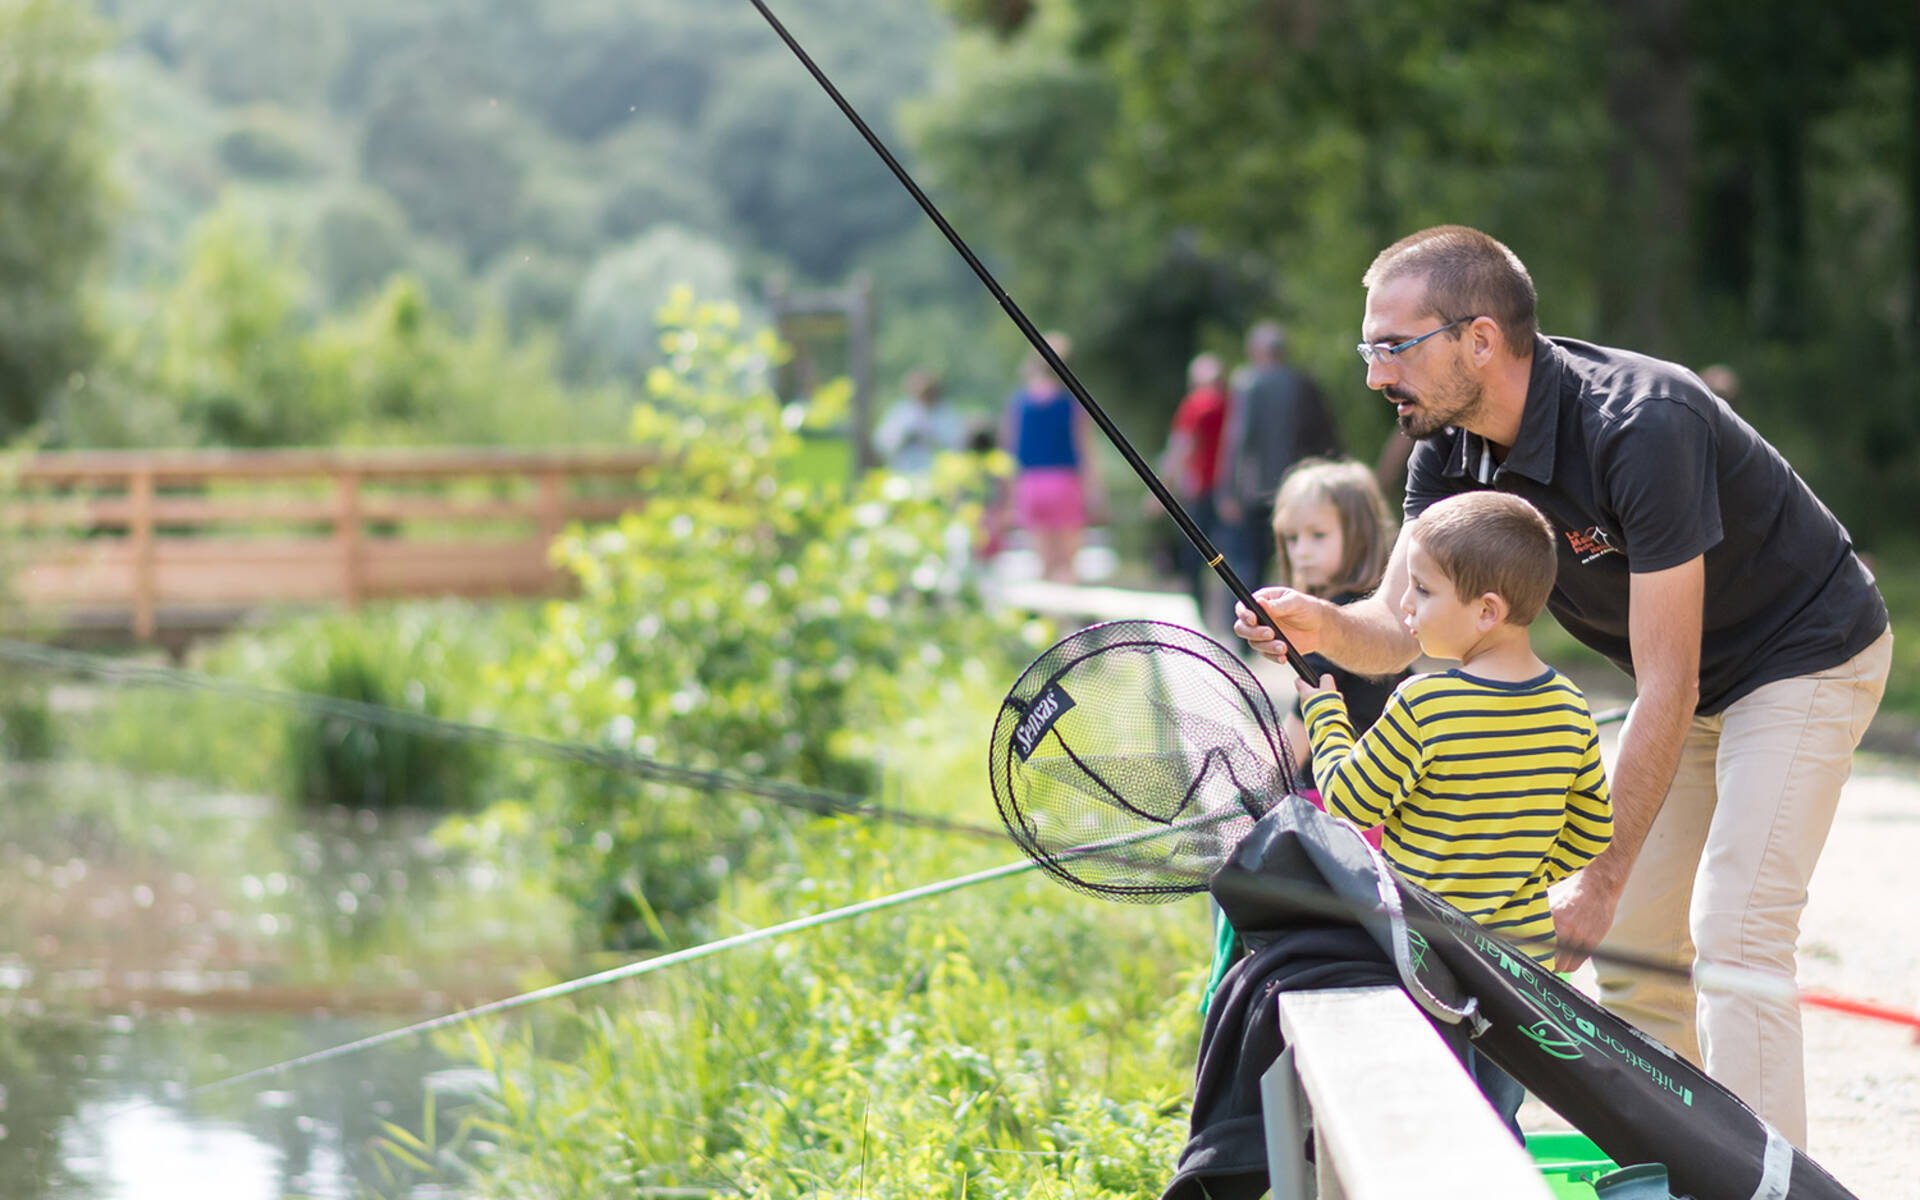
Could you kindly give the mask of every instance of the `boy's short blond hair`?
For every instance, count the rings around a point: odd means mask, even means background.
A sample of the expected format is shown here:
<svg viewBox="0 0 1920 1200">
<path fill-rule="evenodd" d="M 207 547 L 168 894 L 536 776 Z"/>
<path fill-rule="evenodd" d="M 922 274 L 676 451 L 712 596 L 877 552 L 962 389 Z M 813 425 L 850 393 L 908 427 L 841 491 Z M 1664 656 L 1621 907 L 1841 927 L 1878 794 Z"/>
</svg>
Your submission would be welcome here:
<svg viewBox="0 0 1920 1200">
<path fill-rule="evenodd" d="M 1557 575 L 1557 546 L 1551 525 L 1535 506 L 1517 496 L 1491 491 L 1474 491 L 1445 498 L 1430 507 L 1408 525 L 1408 536 L 1429 555 L 1463 600 L 1493 593 L 1508 602 L 1507 623 L 1526 626 L 1536 619 L 1548 600 Z"/>
</svg>

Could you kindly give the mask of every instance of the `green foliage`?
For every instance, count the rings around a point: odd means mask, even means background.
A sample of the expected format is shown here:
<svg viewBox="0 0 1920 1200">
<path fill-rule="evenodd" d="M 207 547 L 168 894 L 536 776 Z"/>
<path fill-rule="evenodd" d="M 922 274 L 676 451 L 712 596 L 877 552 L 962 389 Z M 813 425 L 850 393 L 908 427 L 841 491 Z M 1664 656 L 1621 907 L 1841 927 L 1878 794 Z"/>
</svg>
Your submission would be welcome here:
<svg viewBox="0 0 1920 1200">
<path fill-rule="evenodd" d="M 308 803 L 375 809 L 392 807 L 453 808 L 475 805 L 488 766 L 480 744 L 337 716 L 302 714 L 290 717 L 285 751 L 294 796 Z M 336 625 L 318 643 L 319 659 L 290 665 L 285 685 L 293 691 L 348 700 L 430 718 L 446 715 L 445 642 L 424 639 L 425 628 L 417 624 L 374 632 L 354 625 Z"/>
<path fill-rule="evenodd" d="M 46 760 L 53 757 L 60 744 L 59 731 L 46 690 L 36 682 L 10 678 L 0 689 L 0 759 L 13 762 Z"/>
<path fill-rule="evenodd" d="M 462 807 L 490 796 L 493 761 L 483 745 L 377 729 L 292 707 L 250 706 L 229 694 L 183 687 L 105 690 L 67 724 L 74 758 L 147 776 L 183 778 L 240 791 L 362 808 L 387 806 Z M 203 646 L 188 666 L 196 671 L 247 686 L 282 692 L 303 692 L 383 705 L 401 712 L 489 724 L 496 716 L 484 703 L 493 686 L 487 665 L 515 652 L 534 632 L 530 612 L 510 607 L 487 609 L 451 602 L 401 605 L 353 614 L 294 618 Z"/>
<path fill-rule="evenodd" d="M 1456 220 L 1492 230 L 1531 266 L 1548 331 L 1630 346 L 1697 366 L 1729 361 L 1744 377 L 1742 403 L 1865 542 L 1889 535 L 1920 490 L 1912 387 L 1920 264 L 1913 231 L 1920 179 L 1913 171 L 1913 11 L 1851 0 L 1830 12 L 1772 0 L 1757 6 L 1699 0 L 1683 5 L 1528 2 L 1477 8 L 1426 1 L 1325 6 L 1244 0 L 1047 0 L 1019 6 L 953 1 L 970 30 L 949 42 L 940 90 L 912 110 L 915 141 L 962 211 L 979 213 L 1030 311 L 1064 313 L 1100 368 L 1086 373 L 1115 409 L 1163 417 L 1186 356 L 1263 307 L 1293 324 L 1297 357 L 1330 386 L 1349 445 L 1365 456 L 1389 425 L 1386 407 L 1369 402 L 1349 350 L 1362 301 L 1357 279 L 1378 249 L 1421 226 Z M 1198 287 L 1165 269 L 1184 245 L 1204 280 L 1228 263 L 1254 289 Z"/>
<path fill-rule="evenodd" d="M 687 288 L 712 302 L 742 306 L 748 298 L 733 256 L 717 242 L 674 226 L 658 226 L 626 245 L 611 250 L 594 263 L 581 282 L 566 333 L 570 372 L 583 378 L 638 380 L 662 358 L 657 317 L 676 288 Z"/>
<path fill-rule="evenodd" d="M 129 95 L 124 126 L 154 148 L 131 156 L 137 193 L 161 202 L 135 211 L 141 255 L 182 233 L 176 200 L 206 208 L 235 180 L 294 183 L 295 148 L 252 115 L 283 112 L 325 127 L 327 144 L 353 150 L 319 157 L 330 190 L 376 189 L 408 217 L 409 264 L 417 269 L 425 246 L 451 251 L 473 274 L 491 272 L 515 247 L 590 261 L 663 223 L 728 235 L 739 251 L 767 254 L 827 278 L 916 219 L 911 205 L 749 7 L 672 0 L 637 6 L 587 0 L 508 6 L 479 0 L 296 0 L 264 10 L 243 0 L 96 0 L 127 34 L 114 74 L 140 77 L 140 110 Z M 881 8 L 835 0 L 793 17 L 809 45 L 848 80 L 852 95 L 886 130 L 892 102 L 918 88 L 941 29 L 927 0 Z M 270 202 L 296 214 L 306 197 L 289 185 Z"/>
<path fill-rule="evenodd" d="M 616 388 L 570 389 L 558 379 L 553 344 L 537 336 L 513 340 L 502 321 L 485 315 L 464 329 L 433 302 L 419 279 L 391 275 L 381 290 L 344 314 L 316 320 L 311 311 L 312 281 L 277 249 L 274 235 L 234 204 L 208 217 L 196 234 L 186 269 L 164 299 L 161 322 L 115 348 L 112 366 L 62 404 L 62 432 L 67 443 L 106 445 L 509 444 L 597 441 L 618 434 L 629 401 Z M 355 282 L 343 277 L 335 287 L 362 287 L 376 272 L 360 271 Z"/>
<path fill-rule="evenodd" d="M 1920 548 L 1908 541 L 1896 544 L 1885 556 L 1874 556 L 1870 562 L 1888 606 L 1895 639 L 1893 664 L 1882 705 L 1882 712 L 1893 714 L 1910 729 L 1920 733 L 1920 638 L 1909 636 L 1907 631 L 1920 628 Z"/>
<path fill-rule="evenodd" d="M 1331 388 L 1348 445 L 1365 458 L 1388 430 L 1388 411 L 1367 402 L 1349 352 L 1360 306 L 1358 277 L 1373 253 L 1403 231 L 1479 209 L 1545 277 L 1567 254 L 1559 232 L 1569 215 L 1597 213 L 1583 170 L 1604 144 L 1589 60 L 1571 52 L 1594 33 L 1581 6 L 1515 5 L 1497 22 L 1452 21 L 1442 4 L 1372 5 L 1341 15 L 1243 0 L 1118 4 L 1097 0 L 1045 0 L 1021 15 L 1013 34 L 987 13 L 983 29 L 951 40 L 941 89 L 908 109 L 915 145 L 1010 258 L 1006 280 L 1032 311 L 1069 314 L 1083 375 L 1098 394 L 1157 439 L 1184 384 L 1185 363 L 1200 349 L 1231 347 L 1256 316 L 1279 315 L 1294 325 L 1297 358 Z M 1564 289 L 1551 298 L 1560 313 L 1584 302 Z"/>
<path fill-rule="evenodd" d="M 88 285 L 108 235 L 108 196 L 102 144 L 102 116 L 92 70 L 102 33 L 86 9 L 64 0 L 2 0 L 0 8 L 0 126 L 0 248 L 0 314 L 0 436 L 16 435 L 39 421 L 50 398 L 87 365 L 94 347 Z"/>
<path fill-rule="evenodd" d="M 333 197 L 324 204 L 307 234 L 303 258 L 328 308 L 349 306 L 380 290 L 390 277 L 407 269 L 409 250 L 405 216 L 389 198 L 369 189 Z"/>
<path fill-rule="evenodd" d="M 250 446 L 325 442 L 323 431 L 340 423 L 341 414 L 326 411 L 303 335 L 303 280 L 298 271 L 273 254 L 267 233 L 231 206 L 212 215 L 198 230 L 185 269 L 163 312 L 155 382 L 160 393 L 173 399 L 183 423 L 213 444 Z"/>
<path fill-rule="evenodd" d="M 578 599 L 551 607 L 542 645 L 505 668 L 529 729 L 698 767 L 732 770 L 860 795 L 875 791 L 883 749 L 874 732 L 886 718 L 924 700 L 940 679 L 983 650 L 995 658 L 1004 636 L 966 588 L 953 552 L 975 515 L 963 473 L 920 483 L 881 474 L 858 485 L 812 477 L 795 409 L 785 411 L 764 382 L 777 348 L 768 336 L 741 337 L 737 310 L 693 303 L 683 292 L 661 316 L 666 364 L 656 368 L 632 423 L 635 438 L 663 452 L 642 482 L 656 500 L 609 527 L 575 532 L 561 541 L 556 557 L 579 581 Z M 662 928 L 700 912 L 735 868 L 780 833 L 783 822 L 738 802 L 602 773 L 539 771 L 526 778 L 527 799 L 491 813 L 469 832 L 482 840 L 507 840 L 522 827 L 541 831 L 557 877 L 616 944 L 658 941 Z"/>
<path fill-rule="evenodd" d="M 361 167 L 368 181 L 386 189 L 407 212 L 414 227 L 427 236 L 443 238 L 463 247 L 470 266 L 480 267 L 514 239 L 518 210 L 528 170 L 519 153 L 509 117 L 495 106 L 429 91 L 424 84 L 409 78 L 367 114 L 361 148 Z"/>
<path fill-rule="evenodd" d="M 237 175 L 266 180 L 297 180 L 319 174 L 324 166 L 314 148 L 308 145 L 306 131 L 280 113 L 255 110 L 220 139 L 217 149 L 221 162 Z"/>
</svg>

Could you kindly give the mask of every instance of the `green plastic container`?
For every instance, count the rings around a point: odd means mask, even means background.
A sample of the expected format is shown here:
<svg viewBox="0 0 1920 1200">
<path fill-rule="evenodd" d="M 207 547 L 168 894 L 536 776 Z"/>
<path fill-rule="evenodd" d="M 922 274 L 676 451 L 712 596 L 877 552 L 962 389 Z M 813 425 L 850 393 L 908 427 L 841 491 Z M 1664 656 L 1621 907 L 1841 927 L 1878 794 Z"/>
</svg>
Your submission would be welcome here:
<svg viewBox="0 0 1920 1200">
<path fill-rule="evenodd" d="M 1556 1200 L 1596 1200 L 1597 1196 L 1593 1181 L 1616 1170 L 1617 1166 L 1584 1135 L 1570 1131 L 1547 1131 L 1525 1134 L 1526 1148 L 1538 1166 Z"/>
</svg>

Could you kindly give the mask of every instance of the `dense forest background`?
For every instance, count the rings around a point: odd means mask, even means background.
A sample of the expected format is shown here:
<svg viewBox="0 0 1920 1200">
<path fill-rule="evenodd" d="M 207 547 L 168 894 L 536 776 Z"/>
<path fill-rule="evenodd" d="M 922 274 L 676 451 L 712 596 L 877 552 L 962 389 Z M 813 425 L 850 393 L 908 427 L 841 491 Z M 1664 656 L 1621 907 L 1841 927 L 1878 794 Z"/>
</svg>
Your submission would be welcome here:
<svg viewBox="0 0 1920 1200">
<path fill-rule="evenodd" d="M 1534 270 L 1546 329 L 1740 371 L 1740 404 L 1868 543 L 1893 533 L 1920 496 L 1915 370 L 1920 22 L 1910 4 L 1552 0 L 1442 4 L 1434 0 L 813 0 L 781 6 L 794 31 L 903 156 L 1037 324 L 1075 334 L 1081 375 L 1144 445 L 1157 445 L 1187 358 L 1201 346 L 1228 350 L 1257 315 L 1289 320 L 1302 358 L 1332 389 L 1354 450 L 1366 455 L 1389 424 L 1351 360 L 1362 270 L 1379 245 L 1438 220 L 1473 222 L 1506 239 Z M 914 364 L 943 370 L 963 404 L 996 405 L 1019 351 L 1016 336 L 943 242 L 743 0 L 96 0 L 92 14 L 58 0 L 6 0 L 0 181 L 10 218 L 0 225 L 0 421 L 54 445 L 521 440 L 620 436 L 626 388 L 653 359 L 652 316 L 675 281 L 755 309 L 770 281 L 830 285 L 867 272 L 879 298 L 881 388 Z"/>
</svg>

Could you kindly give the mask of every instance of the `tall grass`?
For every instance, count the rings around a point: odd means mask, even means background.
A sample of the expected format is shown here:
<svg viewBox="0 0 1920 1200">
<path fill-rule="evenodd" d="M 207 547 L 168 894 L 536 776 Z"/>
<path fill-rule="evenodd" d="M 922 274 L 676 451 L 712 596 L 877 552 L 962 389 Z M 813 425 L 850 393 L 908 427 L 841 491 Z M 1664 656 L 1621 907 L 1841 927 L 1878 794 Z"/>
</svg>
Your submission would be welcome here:
<svg viewBox="0 0 1920 1200">
<path fill-rule="evenodd" d="M 406 1130 L 391 1131 L 396 1190 L 424 1173 L 477 1197 L 644 1194 L 650 1189 L 689 1188 L 760 1196 L 1137 1197 L 1159 1193 L 1186 1134 L 1184 1112 L 1197 1040 L 1196 989 L 1205 963 L 1207 916 L 1199 901 L 1159 909 L 1104 905 L 1027 875 L 804 933 L 655 976 L 528 1022 L 470 1030 L 457 1048 L 488 1073 L 484 1095 L 466 1115 L 464 1140 L 425 1163 Z M 763 878 L 730 880 L 713 934 L 754 928 L 1008 861 L 1012 846 L 839 819 L 803 828 L 790 855 Z M 986 824 L 993 820 L 981 752 L 992 701 L 977 693 L 945 713 L 940 731 L 899 738 L 908 802 Z"/>
</svg>

